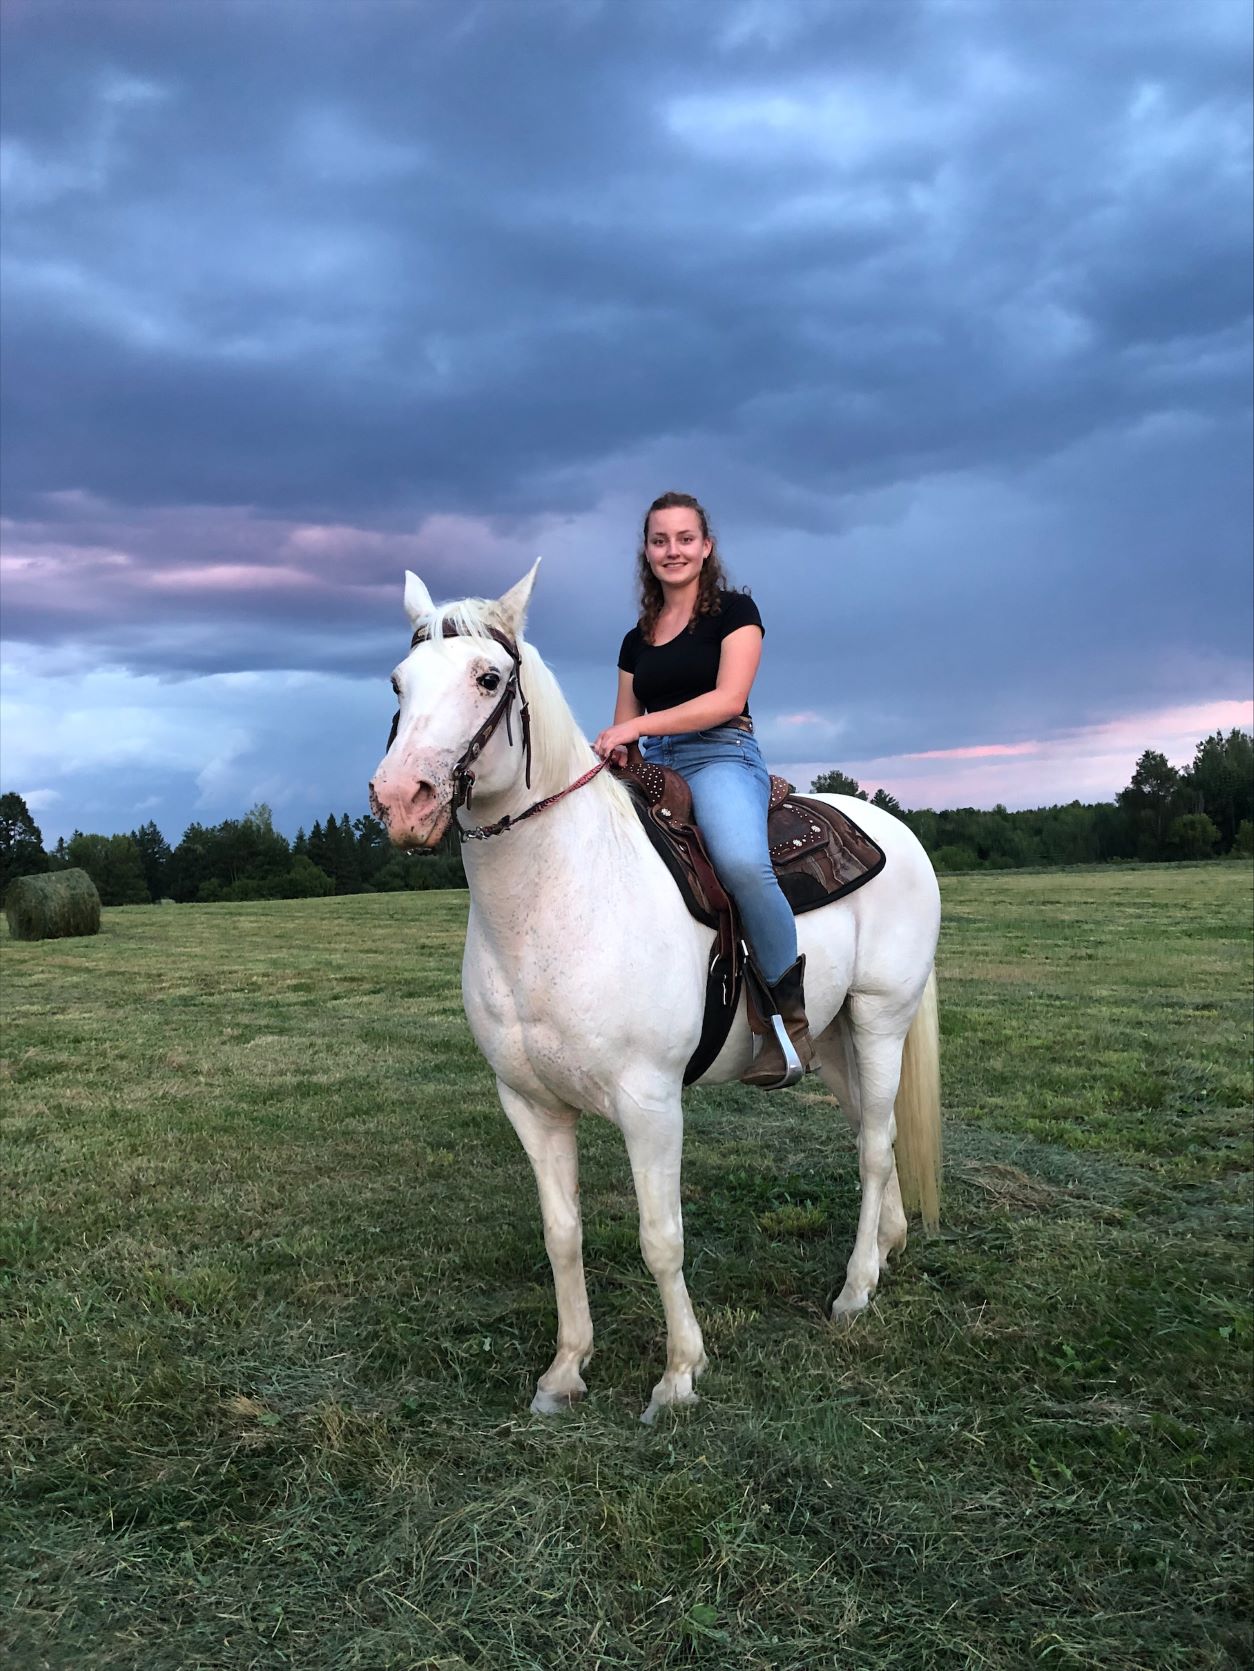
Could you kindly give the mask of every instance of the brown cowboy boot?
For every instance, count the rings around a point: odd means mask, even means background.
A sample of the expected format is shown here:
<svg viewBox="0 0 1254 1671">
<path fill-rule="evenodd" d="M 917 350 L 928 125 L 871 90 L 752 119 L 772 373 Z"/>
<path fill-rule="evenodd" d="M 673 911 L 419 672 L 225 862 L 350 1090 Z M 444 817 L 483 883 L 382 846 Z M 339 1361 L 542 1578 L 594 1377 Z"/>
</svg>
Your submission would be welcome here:
<svg viewBox="0 0 1254 1671">
<path fill-rule="evenodd" d="M 740 1077 L 743 1084 L 769 1090 L 784 1088 L 797 1082 L 812 1068 L 814 1049 L 805 1012 L 803 990 L 805 959 L 803 954 L 772 987 L 758 981 L 769 1003 L 764 1009 L 761 1043 L 752 1063 Z"/>
</svg>

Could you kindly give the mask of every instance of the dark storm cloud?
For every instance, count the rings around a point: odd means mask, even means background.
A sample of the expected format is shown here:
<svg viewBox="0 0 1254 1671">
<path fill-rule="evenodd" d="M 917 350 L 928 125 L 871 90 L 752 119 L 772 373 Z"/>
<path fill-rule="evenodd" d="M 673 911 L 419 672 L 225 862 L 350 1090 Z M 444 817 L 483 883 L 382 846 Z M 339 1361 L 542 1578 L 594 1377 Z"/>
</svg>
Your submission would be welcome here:
<svg viewBox="0 0 1254 1671">
<path fill-rule="evenodd" d="M 360 674 L 394 654 L 400 569 L 417 566 L 440 595 L 503 588 L 540 548 L 553 555 L 535 604 L 544 646 L 591 695 L 630 610 L 629 558 L 639 504 L 667 485 L 695 485 L 716 511 L 737 574 L 788 627 L 788 653 L 763 673 L 761 707 L 830 708 L 835 631 L 846 719 L 868 752 L 909 745 L 926 711 L 930 745 L 1087 718 L 1242 679 L 1248 663 L 1250 166 L 1247 9 L 1233 0 L 1127 5 L 966 3 L 520 4 L 19 4 L 4 13 L 4 289 L 0 456 L 7 518 L 6 632 L 33 644 L 86 648 L 98 661 L 164 675 L 300 666 Z"/>
<path fill-rule="evenodd" d="M 75 486 L 128 502 L 267 503 L 307 515 L 532 502 L 548 468 L 584 465 L 587 502 L 603 456 L 677 430 L 760 456 L 764 417 L 774 473 L 824 487 L 979 459 L 1028 456 L 1146 409 L 1232 397 L 1244 369 L 1239 354 L 1208 368 L 1200 389 L 1185 364 L 1128 361 L 1136 345 L 1207 339 L 1245 318 L 1239 93 L 1227 60 L 1237 42 L 1196 23 L 1228 16 L 1225 7 L 1140 8 L 1134 33 L 1108 8 L 805 7 L 768 19 L 698 6 L 365 7 L 232 7 L 176 13 L 100 5 L 18 13 L 6 55 L 10 153 L 8 470 L 14 509 L 43 488 Z"/>
</svg>

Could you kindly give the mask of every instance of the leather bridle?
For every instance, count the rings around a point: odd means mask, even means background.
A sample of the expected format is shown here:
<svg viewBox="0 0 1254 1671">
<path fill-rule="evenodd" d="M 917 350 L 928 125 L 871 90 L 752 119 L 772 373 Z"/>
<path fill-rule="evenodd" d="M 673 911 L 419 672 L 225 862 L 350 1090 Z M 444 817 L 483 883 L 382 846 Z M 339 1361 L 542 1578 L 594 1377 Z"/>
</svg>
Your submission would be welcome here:
<svg viewBox="0 0 1254 1671">
<path fill-rule="evenodd" d="M 504 718 L 509 743 L 512 747 L 511 711 L 514 697 L 518 696 L 520 732 L 524 756 L 526 786 L 530 789 L 532 756 L 529 706 L 521 686 L 521 661 L 517 644 L 501 631 L 489 628 L 488 635 L 503 647 L 511 659 L 512 667 L 501 696 L 486 720 L 474 734 L 454 768 L 453 818 L 461 841 L 483 840 L 502 833 L 542 811 L 592 780 L 610 763 L 603 759 L 566 788 L 531 805 L 515 816 L 507 815 L 490 825 L 466 829 L 456 822 L 456 814 L 462 806 L 468 807 L 476 778 L 471 767 Z M 443 638 L 478 635 L 460 633 L 453 621 L 445 620 L 442 631 Z M 385 752 L 390 751 L 398 732 L 400 713 L 399 708 L 392 721 Z M 429 630 L 420 625 L 411 639 L 411 650 L 430 638 Z"/>
<path fill-rule="evenodd" d="M 467 829 L 455 821 L 460 807 L 468 807 L 476 778 L 471 767 L 504 718 L 509 743 L 512 747 L 511 711 L 514 697 L 518 696 L 520 732 L 524 756 L 526 786 L 530 789 L 532 756 L 529 706 L 521 686 L 521 660 L 517 644 L 501 631 L 489 627 L 487 634 L 503 647 L 511 659 L 512 667 L 501 696 L 486 720 L 474 734 L 454 768 L 453 818 L 461 841 L 483 840 L 502 833 L 542 811 L 592 780 L 610 763 L 603 759 L 563 790 L 534 803 L 515 816 L 507 815 L 490 825 Z M 461 633 L 453 621 L 445 620 L 442 630 L 443 638 L 479 636 Z M 429 629 L 420 625 L 411 639 L 411 650 L 430 638 Z M 400 716 L 399 709 L 392 720 L 387 746 L 389 752 L 398 732 Z"/>
<path fill-rule="evenodd" d="M 524 758 L 526 787 L 530 788 L 532 758 L 529 706 L 521 686 L 521 661 L 517 645 L 503 632 L 490 627 L 487 634 L 503 647 L 510 657 L 512 666 L 499 699 L 484 722 L 473 735 L 453 770 L 452 811 L 454 818 L 462 806 L 469 807 L 475 781 L 472 765 L 504 719 L 509 745 L 513 743 L 511 713 L 515 696 L 519 701 L 519 721 Z M 420 624 L 411 640 L 411 651 L 430 637 L 429 628 Z M 453 621 L 445 620 L 442 631 L 443 638 L 478 635 L 461 634 Z M 400 709 L 393 717 L 386 749 L 391 750 L 399 727 Z M 485 832 L 464 830 L 457 825 L 462 840 L 480 837 Z M 497 833 L 493 826 L 487 833 Z"/>
</svg>

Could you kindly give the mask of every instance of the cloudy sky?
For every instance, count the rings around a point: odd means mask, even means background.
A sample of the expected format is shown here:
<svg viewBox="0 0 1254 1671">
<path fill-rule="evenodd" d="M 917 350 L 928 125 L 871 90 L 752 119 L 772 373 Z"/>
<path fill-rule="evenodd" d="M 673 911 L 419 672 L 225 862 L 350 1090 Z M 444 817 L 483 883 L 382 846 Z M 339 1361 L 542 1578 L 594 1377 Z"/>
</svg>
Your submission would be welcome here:
<svg viewBox="0 0 1254 1671">
<path fill-rule="evenodd" d="M 1025 805 L 1113 795 L 1149 745 L 1183 763 L 1206 731 L 1251 722 L 1250 18 L 1247 0 L 153 0 L 4 0 L 2 32 L 3 785 L 25 795 L 47 836 L 157 822 L 169 838 L 268 800 L 288 833 L 331 810 L 360 813 L 392 711 L 387 675 L 405 646 L 402 571 L 416 568 L 439 599 L 501 591 L 544 554 L 530 631 L 591 734 L 611 717 L 618 643 L 634 617 L 633 556 L 644 505 L 673 486 L 706 502 L 734 581 L 752 588 L 768 627 L 753 708 L 770 761 L 799 781 L 835 764 L 913 804 Z"/>
</svg>

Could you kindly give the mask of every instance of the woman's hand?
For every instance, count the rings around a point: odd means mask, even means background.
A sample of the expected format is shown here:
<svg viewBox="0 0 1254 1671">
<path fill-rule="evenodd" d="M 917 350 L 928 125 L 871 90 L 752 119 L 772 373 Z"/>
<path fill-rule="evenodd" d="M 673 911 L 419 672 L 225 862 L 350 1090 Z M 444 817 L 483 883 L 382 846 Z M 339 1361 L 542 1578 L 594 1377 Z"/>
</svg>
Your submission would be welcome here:
<svg viewBox="0 0 1254 1671">
<path fill-rule="evenodd" d="M 611 758 L 616 765 L 625 766 L 627 759 L 627 750 L 630 745 L 638 742 L 641 734 L 638 721 L 630 720 L 609 726 L 593 740 L 592 747 L 600 759 Z"/>
</svg>

